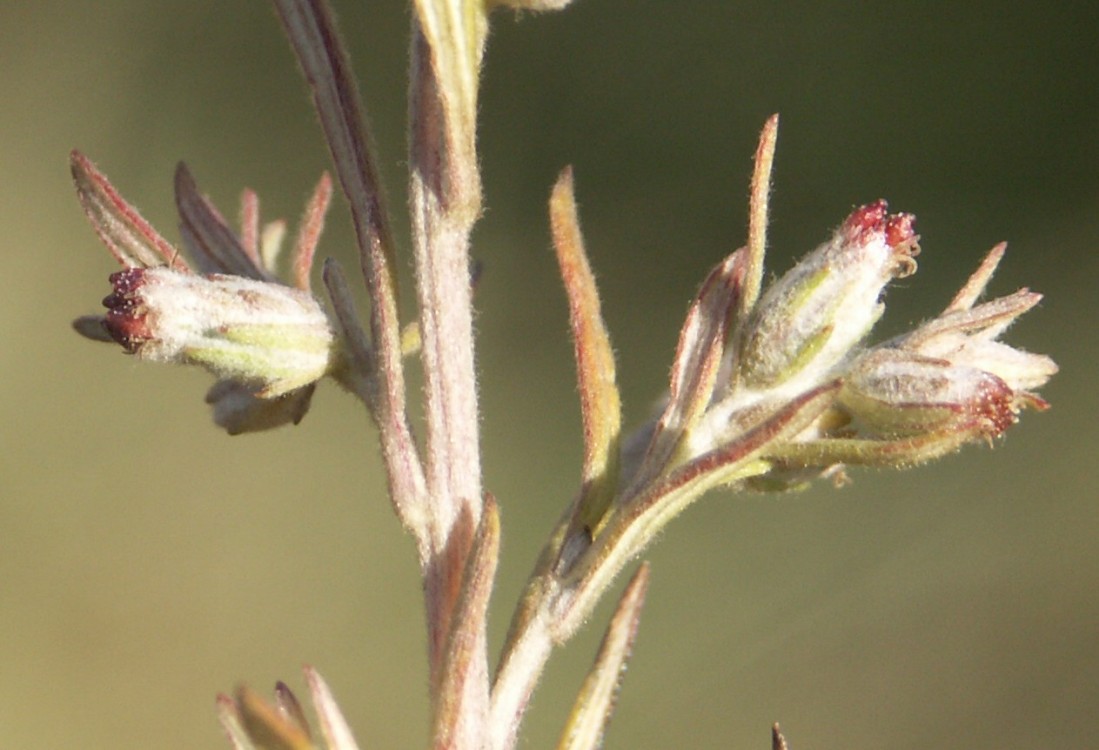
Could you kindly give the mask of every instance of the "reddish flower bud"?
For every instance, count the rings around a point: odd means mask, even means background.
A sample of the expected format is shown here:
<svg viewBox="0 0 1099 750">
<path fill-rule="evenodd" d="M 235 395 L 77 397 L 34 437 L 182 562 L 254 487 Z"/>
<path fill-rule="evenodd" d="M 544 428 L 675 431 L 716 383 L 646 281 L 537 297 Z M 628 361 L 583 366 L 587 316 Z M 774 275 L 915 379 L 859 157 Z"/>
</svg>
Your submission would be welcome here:
<svg viewBox="0 0 1099 750">
<path fill-rule="evenodd" d="M 103 300 L 108 310 L 103 323 L 109 335 L 129 352 L 147 360 L 201 365 L 224 379 L 246 385 L 251 393 L 262 398 L 277 397 L 317 381 L 328 372 L 336 341 L 323 309 L 309 293 L 279 284 L 226 275 L 200 276 L 164 268 L 130 268 L 110 276 L 114 291 Z"/>
<path fill-rule="evenodd" d="M 1015 394 L 1008 384 L 992 373 L 900 350 L 882 349 L 863 356 L 846 376 L 838 401 L 856 419 L 855 426 L 862 436 L 865 431 L 879 437 L 894 438 L 928 433 L 965 431 L 977 435 L 997 437 L 1015 422 L 1018 406 Z"/>
</svg>

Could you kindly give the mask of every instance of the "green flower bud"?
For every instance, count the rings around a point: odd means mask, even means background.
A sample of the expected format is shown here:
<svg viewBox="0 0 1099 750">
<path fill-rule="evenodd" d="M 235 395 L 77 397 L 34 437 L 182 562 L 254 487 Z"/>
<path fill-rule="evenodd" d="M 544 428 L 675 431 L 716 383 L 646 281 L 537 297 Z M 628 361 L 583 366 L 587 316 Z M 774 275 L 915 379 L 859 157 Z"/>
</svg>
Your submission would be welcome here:
<svg viewBox="0 0 1099 750">
<path fill-rule="evenodd" d="M 889 280 L 914 273 L 918 248 L 910 214 L 888 214 L 886 201 L 880 200 L 854 211 L 829 241 L 816 249 L 766 291 L 755 307 L 747 325 L 737 366 L 738 386 L 759 390 L 785 387 L 800 391 L 825 381 L 875 323 L 884 309 L 878 298 Z"/>
</svg>

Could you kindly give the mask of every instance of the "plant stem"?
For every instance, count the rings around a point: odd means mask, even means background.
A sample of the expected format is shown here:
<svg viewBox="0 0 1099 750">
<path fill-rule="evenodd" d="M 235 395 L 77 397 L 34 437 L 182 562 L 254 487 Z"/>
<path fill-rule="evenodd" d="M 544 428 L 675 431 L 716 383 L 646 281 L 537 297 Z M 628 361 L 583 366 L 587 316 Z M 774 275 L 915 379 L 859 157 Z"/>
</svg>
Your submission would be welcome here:
<svg viewBox="0 0 1099 750">
<path fill-rule="evenodd" d="M 459 706 L 459 716 L 436 718 L 436 747 L 484 748 L 489 699 L 485 611 L 476 612 L 476 622 L 455 621 L 465 611 L 457 608 L 470 581 L 463 579 L 475 531 L 480 526 L 483 511 L 470 275 L 470 233 L 480 213 L 480 179 L 475 147 L 476 85 L 486 20 L 481 5 L 463 0 L 417 1 L 412 31 L 409 101 L 409 198 L 420 318 L 425 394 L 427 493 L 431 507 L 428 530 L 429 555 L 424 570 L 425 603 L 429 642 L 429 663 L 434 706 Z M 467 667 L 454 671 L 447 668 L 447 643 L 458 636 L 471 642 Z"/>
</svg>

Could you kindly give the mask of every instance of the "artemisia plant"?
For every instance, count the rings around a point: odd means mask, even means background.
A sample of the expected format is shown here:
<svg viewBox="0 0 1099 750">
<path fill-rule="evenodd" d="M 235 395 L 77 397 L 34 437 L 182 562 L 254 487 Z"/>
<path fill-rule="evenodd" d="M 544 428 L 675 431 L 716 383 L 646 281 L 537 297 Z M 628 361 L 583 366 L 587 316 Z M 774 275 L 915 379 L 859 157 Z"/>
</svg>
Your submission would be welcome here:
<svg viewBox="0 0 1099 750">
<path fill-rule="evenodd" d="M 661 408 L 641 429 L 624 436 L 613 354 L 580 231 L 570 170 L 564 170 L 549 199 L 550 226 L 568 301 L 579 378 L 584 448 L 578 491 L 553 529 L 519 602 L 494 673 L 490 671 L 485 624 L 501 535 L 495 501 L 482 489 L 470 279 L 470 233 L 482 209 L 476 137 L 478 83 L 490 13 L 496 4 L 535 11 L 564 7 L 568 0 L 414 0 L 410 51 L 409 192 L 418 315 L 403 324 L 398 317 L 395 248 L 366 117 L 332 15 L 323 0 L 274 0 L 311 92 L 330 151 L 336 179 L 351 209 L 370 309 L 360 318 L 343 270 L 331 259 L 322 266 L 323 295 L 311 289 L 311 268 L 332 186 L 325 174 L 305 212 L 284 283 L 276 274 L 284 223 L 260 224 L 257 196 L 243 192 L 240 229 L 231 228 L 181 164 L 174 178 L 183 247 L 168 242 L 142 218 L 86 156 L 72 153 L 77 193 L 94 227 L 119 264 L 103 314 L 79 318 L 75 328 L 89 338 L 116 342 L 137 358 L 203 366 L 217 378 L 207 395 L 217 424 L 235 435 L 301 421 L 317 382 L 329 377 L 360 398 L 377 426 L 393 508 L 415 542 L 425 591 L 433 747 L 504 750 L 514 747 L 526 708 L 552 649 L 572 636 L 610 585 L 676 514 L 707 492 L 779 491 L 843 472 L 850 466 L 907 467 L 1001 435 L 1025 408 L 1047 408 L 1035 391 L 1057 370 L 1051 359 L 1000 342 L 1004 329 L 1041 299 L 1026 289 L 989 301 L 979 301 L 1005 249 L 997 244 L 937 317 L 892 340 L 867 344 L 889 282 L 915 273 L 919 245 L 912 214 L 891 212 L 883 199 L 855 208 L 824 243 L 765 289 L 762 283 L 771 167 L 777 134 L 777 116 L 766 122 L 756 156 L 746 246 L 716 263 L 688 309 Z M 235 748 L 355 748 L 353 737 L 322 679 L 310 668 L 305 675 L 319 722 L 315 733 L 294 695 L 280 682 L 272 704 L 247 688 L 219 699 L 221 720 Z M 647 566 L 634 571 L 562 735 L 560 747 L 579 750 L 599 746 L 635 634 L 647 584 Z M 424 435 L 417 441 L 408 414 L 404 358 L 418 352 L 424 374 Z M 774 747 L 786 747 L 776 726 Z"/>
</svg>

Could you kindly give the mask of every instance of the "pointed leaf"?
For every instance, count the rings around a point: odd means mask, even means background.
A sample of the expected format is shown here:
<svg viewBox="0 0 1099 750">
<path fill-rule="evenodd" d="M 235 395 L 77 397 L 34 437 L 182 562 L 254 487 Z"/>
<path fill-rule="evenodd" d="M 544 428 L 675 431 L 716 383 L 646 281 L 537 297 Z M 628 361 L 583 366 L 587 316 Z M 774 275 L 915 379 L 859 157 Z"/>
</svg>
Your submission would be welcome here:
<svg viewBox="0 0 1099 750">
<path fill-rule="evenodd" d="M 250 688 L 244 686 L 237 691 L 237 707 L 242 724 L 249 737 L 257 746 L 266 750 L 314 750 L 307 733 L 287 718 L 275 707 Z"/>
<path fill-rule="evenodd" d="M 446 121 L 441 130 L 446 134 L 448 159 L 455 164 L 476 164 L 475 146 L 478 81 L 484 42 L 488 27 L 487 12 L 481 3 L 464 1 L 413 0 L 420 33 L 430 54 L 433 88 L 438 91 L 442 115 Z M 479 204 L 479 184 L 468 185 L 469 198 Z M 465 191 L 460 184 L 452 184 L 444 191 L 452 197 Z M 413 80 L 419 78 L 414 72 Z"/>
<path fill-rule="evenodd" d="M 970 309 L 983 292 L 1003 257 L 1007 246 L 1007 242 L 1001 242 L 991 249 L 977 269 L 943 312 L 950 312 Z"/>
<path fill-rule="evenodd" d="M 372 299 L 385 299 L 384 308 L 392 307 L 393 321 L 387 322 L 396 334 L 396 284 L 392 238 L 366 117 L 347 54 L 338 35 L 331 13 L 325 4 L 316 0 L 276 0 L 275 4 L 311 90 L 341 186 L 348 199 L 367 275 Z"/>
<path fill-rule="evenodd" d="M 769 456 L 775 461 L 775 471 L 830 467 L 838 464 L 901 468 L 915 466 L 952 453 L 968 443 L 989 439 L 989 428 L 986 420 L 976 417 L 967 422 L 955 424 L 948 428 L 894 440 L 883 440 L 848 438 L 833 438 L 803 443 L 791 443 L 775 449 Z M 1023 404 L 1041 409 L 1046 403 L 1035 397 L 1037 404 L 1026 400 Z"/>
<path fill-rule="evenodd" d="M 895 340 L 902 341 L 905 348 L 916 350 L 925 342 L 947 333 L 974 333 L 986 340 L 995 339 L 1015 320 L 1040 302 L 1043 295 L 1024 288 L 1012 294 L 983 303 L 974 307 L 954 308 L 953 303 L 943 315 L 924 324 L 914 331 Z"/>
<path fill-rule="evenodd" d="M 315 669 L 306 665 L 304 670 L 313 705 L 318 717 L 318 722 L 325 741 L 324 746 L 327 750 L 359 750 L 349 726 L 344 717 L 327 684 Z"/>
<path fill-rule="evenodd" d="M 307 207 L 301 223 L 292 261 L 294 285 L 300 289 L 308 291 L 310 287 L 310 274 L 317 245 L 324 226 L 325 215 L 330 202 L 332 191 L 331 177 L 324 172 Z"/>
<path fill-rule="evenodd" d="M 275 266 L 265 263 L 260 254 L 260 228 L 259 199 L 255 191 L 246 188 L 241 192 L 240 205 L 240 243 L 245 253 L 255 266 L 273 271 Z"/>
<path fill-rule="evenodd" d="M 352 294 L 341 266 L 334 258 L 326 258 L 322 270 L 322 279 L 328 292 L 342 342 L 347 351 L 349 366 L 346 370 L 339 369 L 332 374 L 347 388 L 361 397 L 373 412 L 377 405 L 375 401 L 377 394 L 375 354 L 370 339 L 360 322 Z"/>
<path fill-rule="evenodd" d="M 620 685 L 635 640 L 649 580 L 649 564 L 643 563 L 633 577 L 622 596 L 602 641 L 595 661 L 582 687 L 557 750 L 593 750 L 601 746 L 605 730 L 615 706 Z"/>
<path fill-rule="evenodd" d="M 772 750 L 788 750 L 788 746 L 785 738 L 781 732 L 779 724 L 775 723 L 772 727 Z"/>
<path fill-rule="evenodd" d="M 486 0 L 486 3 L 490 8 L 497 5 L 506 6 L 518 11 L 528 10 L 537 12 L 554 11 L 563 9 L 569 5 L 573 0 Z"/>
<path fill-rule="evenodd" d="M 245 250 L 240 240 L 208 198 L 201 194 L 193 176 L 185 164 L 181 161 L 177 166 L 174 182 L 176 203 L 180 219 L 180 231 L 191 252 L 196 264 L 203 273 L 225 273 L 265 281 L 274 281 L 273 276 L 257 265 Z"/>
<path fill-rule="evenodd" d="M 613 498 L 617 481 L 617 464 L 621 417 L 620 398 L 616 383 L 613 350 L 602 318 L 597 288 L 585 252 L 576 209 L 571 168 L 562 172 L 553 191 L 550 203 L 552 233 L 557 257 L 568 298 L 578 375 L 584 433 L 584 463 L 582 477 L 583 485 L 578 517 L 587 529 L 595 531 Z"/>
<path fill-rule="evenodd" d="M 768 218 L 772 168 L 777 138 L 779 117 L 776 113 L 768 119 L 761 134 L 755 157 L 755 164 L 750 191 L 748 253 L 746 260 L 746 277 L 743 294 L 740 299 L 740 320 L 746 320 L 759 297 L 762 280 Z"/>
<path fill-rule="evenodd" d="M 349 57 L 341 42 L 328 6 L 319 0 L 275 0 L 276 8 L 308 83 L 334 163 L 336 175 L 349 203 L 371 308 L 370 329 L 377 365 L 372 371 L 376 379 L 376 394 L 370 399 L 372 415 L 378 425 L 392 498 L 406 506 L 398 511 L 423 552 L 427 547 L 425 472 L 407 421 L 406 389 L 401 350 L 397 283 L 392 236 L 364 109 L 352 73 Z"/>
<path fill-rule="evenodd" d="M 217 699 L 218 718 L 234 750 L 256 750 L 255 746 L 247 734 L 241 723 L 240 715 L 235 701 L 225 694 L 218 694 Z"/>
<path fill-rule="evenodd" d="M 745 253 L 741 250 L 732 254 L 711 271 L 691 306 L 682 329 L 672 369 L 668 403 L 657 424 L 641 469 L 632 482 L 636 485 L 645 483 L 664 471 L 682 435 L 695 424 L 709 405 L 714 395 L 714 388 L 726 348 L 730 318 L 736 307 L 742 288 L 745 269 Z"/>
<path fill-rule="evenodd" d="M 309 724 L 299 700 L 284 682 L 277 681 L 275 688 L 276 705 L 282 715 L 302 729 L 307 736 L 311 736 Z"/>
<path fill-rule="evenodd" d="M 285 220 L 277 219 L 264 224 L 259 236 L 258 264 L 268 269 L 275 269 L 278 265 L 278 260 L 281 254 L 287 227 Z"/>
<path fill-rule="evenodd" d="M 90 222 L 101 239 L 118 262 L 125 267 L 154 267 L 167 264 L 176 270 L 187 272 L 188 268 L 176 249 L 142 218 L 136 209 L 124 200 L 107 179 L 82 152 L 74 150 L 70 156 L 71 169 L 79 199 Z"/>
</svg>

